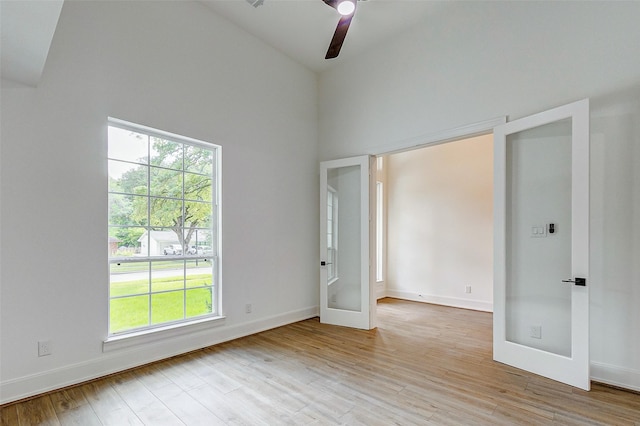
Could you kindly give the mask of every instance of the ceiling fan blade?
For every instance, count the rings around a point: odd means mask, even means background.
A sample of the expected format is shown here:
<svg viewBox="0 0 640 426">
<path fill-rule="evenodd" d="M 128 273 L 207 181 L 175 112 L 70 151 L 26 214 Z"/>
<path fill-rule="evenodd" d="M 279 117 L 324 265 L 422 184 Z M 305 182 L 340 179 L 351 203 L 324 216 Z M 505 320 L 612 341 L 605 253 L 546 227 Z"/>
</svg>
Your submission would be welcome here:
<svg viewBox="0 0 640 426">
<path fill-rule="evenodd" d="M 337 26 L 325 57 L 325 59 L 330 59 L 334 58 L 338 56 L 347 33 L 350 24 L 353 17 L 353 14 L 348 16 L 343 16 L 340 20 Z"/>
<path fill-rule="evenodd" d="M 323 0 L 324 3 L 335 9 L 337 9 L 337 6 L 338 0 Z"/>
</svg>

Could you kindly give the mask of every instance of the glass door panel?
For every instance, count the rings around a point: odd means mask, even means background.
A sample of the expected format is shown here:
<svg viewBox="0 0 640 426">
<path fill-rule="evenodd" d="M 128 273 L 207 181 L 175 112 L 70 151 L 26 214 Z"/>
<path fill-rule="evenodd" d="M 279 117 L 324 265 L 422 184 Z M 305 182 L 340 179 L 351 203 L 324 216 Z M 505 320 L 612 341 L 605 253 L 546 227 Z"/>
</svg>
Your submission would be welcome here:
<svg viewBox="0 0 640 426">
<path fill-rule="evenodd" d="M 361 165 L 345 167 L 328 169 L 327 181 L 332 195 L 326 194 L 331 200 L 331 215 L 327 222 L 328 233 L 327 238 L 331 240 L 331 246 L 327 250 L 328 267 L 332 269 L 331 273 L 327 275 L 327 303 L 329 308 L 361 312 L 361 270 L 359 262 L 361 255 L 360 235 L 361 227 L 360 183 Z M 329 216 L 329 207 L 326 212 Z"/>
<path fill-rule="evenodd" d="M 571 119 L 567 119 L 508 135 L 506 143 L 507 163 L 507 234 L 506 335 L 508 341 L 565 356 L 571 357 L 571 287 L 561 280 L 571 275 Z"/>
<path fill-rule="evenodd" d="M 371 214 L 375 215 L 375 209 L 370 208 L 375 201 L 375 194 L 371 194 L 375 177 L 370 172 L 373 158 L 368 156 L 323 162 L 321 164 L 321 258 L 320 267 L 321 322 L 358 328 L 369 329 L 374 327 L 375 305 L 376 301 L 371 282 L 375 275 L 375 219 L 371 223 Z"/>
</svg>

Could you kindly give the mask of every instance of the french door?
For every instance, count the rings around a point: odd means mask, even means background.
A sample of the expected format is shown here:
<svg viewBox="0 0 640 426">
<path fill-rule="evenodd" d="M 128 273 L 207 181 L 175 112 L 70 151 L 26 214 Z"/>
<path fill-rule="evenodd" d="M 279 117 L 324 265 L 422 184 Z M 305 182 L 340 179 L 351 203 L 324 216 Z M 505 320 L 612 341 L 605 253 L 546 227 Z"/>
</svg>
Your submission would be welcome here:
<svg viewBox="0 0 640 426">
<path fill-rule="evenodd" d="M 590 390 L 589 350 L 589 100 L 583 100 L 497 126 L 494 133 L 494 360 L 586 390 Z"/>
<path fill-rule="evenodd" d="M 351 158 L 321 162 L 320 187 L 320 254 L 320 321 L 325 323 L 363 329 L 371 329 L 375 327 L 376 299 L 374 292 L 375 288 L 375 171 L 375 156 L 360 156 Z"/>
</svg>

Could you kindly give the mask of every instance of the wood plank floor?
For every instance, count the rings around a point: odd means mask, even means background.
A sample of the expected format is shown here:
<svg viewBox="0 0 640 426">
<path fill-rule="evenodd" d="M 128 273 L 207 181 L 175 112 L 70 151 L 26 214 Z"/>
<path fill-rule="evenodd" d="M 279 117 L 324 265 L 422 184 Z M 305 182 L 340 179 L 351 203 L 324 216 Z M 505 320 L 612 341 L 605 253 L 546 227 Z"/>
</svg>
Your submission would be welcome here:
<svg viewBox="0 0 640 426">
<path fill-rule="evenodd" d="M 491 336 L 492 314 L 384 298 L 378 305 L 379 328 L 370 332 L 320 324 L 317 319 L 303 321 L 81 385 L 2 407 L 2 426 L 43 424 L 60 425 L 332 425 L 519 425 L 640 425 L 640 395 L 595 384 L 591 392 L 585 392 L 492 361 Z"/>
</svg>

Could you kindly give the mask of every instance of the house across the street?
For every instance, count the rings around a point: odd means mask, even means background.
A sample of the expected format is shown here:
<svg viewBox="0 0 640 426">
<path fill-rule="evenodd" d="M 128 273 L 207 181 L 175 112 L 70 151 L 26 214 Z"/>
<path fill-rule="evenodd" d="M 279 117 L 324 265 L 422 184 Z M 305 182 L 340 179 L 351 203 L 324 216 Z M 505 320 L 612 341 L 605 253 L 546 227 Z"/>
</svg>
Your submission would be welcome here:
<svg viewBox="0 0 640 426">
<path fill-rule="evenodd" d="M 151 230 L 148 239 L 146 231 L 138 240 L 140 244 L 140 255 L 147 256 L 177 254 L 181 254 L 182 249 L 176 233 L 172 231 L 163 231 Z M 190 240 L 186 245 L 190 248 L 201 247 L 206 241 L 207 233 L 201 230 L 195 232 L 192 236 Z M 191 254 L 195 254 L 195 248 Z"/>
<path fill-rule="evenodd" d="M 144 256 L 153 255 L 162 255 L 166 249 L 172 248 L 174 244 L 180 246 L 180 242 L 175 232 L 171 231 L 155 231 L 151 230 L 148 239 L 147 232 L 144 232 L 142 236 L 138 240 L 140 243 L 140 254 Z"/>
</svg>

